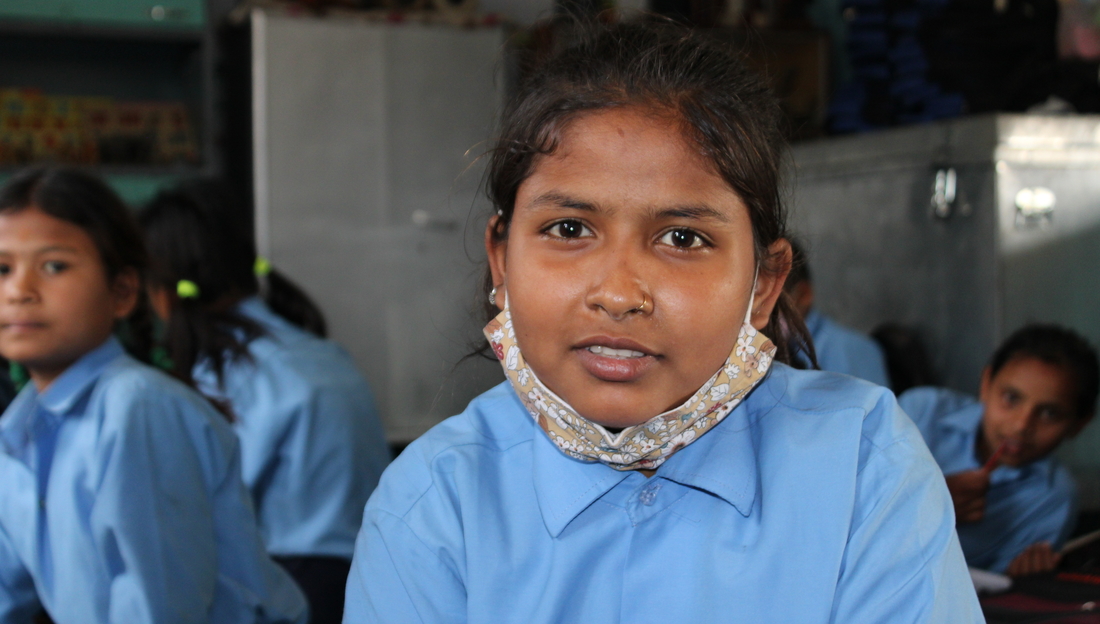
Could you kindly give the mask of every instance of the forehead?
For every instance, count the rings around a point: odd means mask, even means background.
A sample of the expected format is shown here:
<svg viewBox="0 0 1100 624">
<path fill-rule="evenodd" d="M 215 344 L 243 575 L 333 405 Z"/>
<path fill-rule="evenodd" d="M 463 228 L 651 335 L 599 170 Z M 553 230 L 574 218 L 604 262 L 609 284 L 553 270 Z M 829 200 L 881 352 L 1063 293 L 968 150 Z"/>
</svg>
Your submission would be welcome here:
<svg viewBox="0 0 1100 624">
<path fill-rule="evenodd" d="M 1010 386 L 1043 401 L 1073 404 L 1076 398 L 1076 380 L 1072 372 L 1065 365 L 1053 364 L 1032 356 L 1020 355 L 1010 359 L 992 379 L 995 384 Z"/>
<path fill-rule="evenodd" d="M 78 225 L 52 216 L 35 207 L 31 207 L 20 210 L 0 212 L 0 252 L 30 251 L 44 247 L 66 247 L 82 252 L 97 253 L 94 242 L 88 233 Z"/>
<path fill-rule="evenodd" d="M 516 208 L 522 207 L 522 197 L 554 190 L 565 191 L 571 196 L 583 192 L 585 199 L 605 205 L 702 204 L 730 211 L 745 211 L 744 204 L 736 193 L 717 172 L 714 166 L 704 155 L 699 145 L 687 138 L 684 124 L 670 113 L 639 107 L 627 107 L 590 112 L 571 120 L 559 133 L 556 148 L 552 153 L 538 158 L 533 164 L 531 174 L 520 187 L 520 199 Z"/>
</svg>

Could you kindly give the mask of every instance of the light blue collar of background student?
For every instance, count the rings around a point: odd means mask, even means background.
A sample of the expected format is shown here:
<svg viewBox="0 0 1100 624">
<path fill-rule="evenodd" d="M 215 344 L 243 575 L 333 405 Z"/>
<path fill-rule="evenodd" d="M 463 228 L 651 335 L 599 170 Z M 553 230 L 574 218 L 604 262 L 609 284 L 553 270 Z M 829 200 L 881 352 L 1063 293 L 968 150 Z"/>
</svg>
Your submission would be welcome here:
<svg viewBox="0 0 1100 624">
<path fill-rule="evenodd" d="M 125 353 L 117 338 L 112 336 L 100 346 L 81 357 L 52 382 L 44 393 L 39 393 L 34 383 L 28 383 L 12 402 L 0 420 L 0 438 L 8 454 L 25 462 L 25 453 L 36 427 L 45 425 L 55 429 L 60 424 L 63 417 L 75 413 L 80 413 L 82 404 L 102 372 L 111 362 Z"/>
<path fill-rule="evenodd" d="M 750 420 L 768 412 L 785 390 L 786 375 L 773 373 L 720 423 L 687 446 L 674 453 L 649 479 L 650 487 L 659 488 L 662 479 L 711 493 L 733 506 L 745 517 L 749 517 L 758 493 L 758 482 L 756 452 L 751 433 Z M 544 523 L 553 537 L 558 537 L 570 522 L 593 503 L 609 494 L 617 485 L 628 479 L 643 483 L 647 477 L 636 471 L 620 471 L 596 462 L 584 462 L 568 457 L 544 435 L 535 435 L 534 440 L 533 459 L 534 485 Z M 509 395 L 520 412 L 524 407 L 511 391 Z M 627 497 L 633 495 L 633 487 L 620 492 Z"/>
</svg>

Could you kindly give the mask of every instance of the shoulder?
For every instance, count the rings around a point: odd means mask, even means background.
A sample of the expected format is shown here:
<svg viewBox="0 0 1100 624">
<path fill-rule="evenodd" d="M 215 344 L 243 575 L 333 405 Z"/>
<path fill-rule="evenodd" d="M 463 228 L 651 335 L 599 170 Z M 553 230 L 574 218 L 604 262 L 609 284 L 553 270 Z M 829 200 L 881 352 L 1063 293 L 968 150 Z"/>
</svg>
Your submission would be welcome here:
<svg viewBox="0 0 1100 624">
<path fill-rule="evenodd" d="M 178 380 L 155 368 L 139 362 L 127 355 L 118 358 L 105 368 L 96 387 L 96 392 L 102 399 L 121 403 L 153 400 L 167 404 L 178 403 L 188 404 L 203 401 L 197 393 Z"/>
<path fill-rule="evenodd" d="M 449 487 L 453 482 L 455 473 L 484 469 L 486 464 L 495 465 L 502 462 L 507 451 L 532 440 L 534 429 L 531 420 L 509 384 L 504 382 L 475 398 L 463 412 L 442 422 L 414 441 L 389 465 L 366 508 L 403 516 L 432 489 L 442 486 Z"/>
<path fill-rule="evenodd" d="M 132 428 L 137 426 L 166 427 L 172 423 L 203 427 L 224 425 L 224 419 L 205 398 L 179 381 L 152 367 L 141 363 L 127 355 L 118 358 L 105 368 L 90 398 L 91 406 L 100 412 L 104 428 Z"/>
<path fill-rule="evenodd" d="M 347 401 L 365 406 L 373 405 L 373 399 L 366 381 L 348 353 L 334 343 L 296 330 L 292 332 L 267 333 L 248 342 L 248 355 L 228 362 L 224 369 L 224 393 L 235 402 L 241 401 L 248 404 L 268 398 L 283 407 L 313 402 L 320 393 L 329 398 L 342 397 Z M 213 377 L 208 373 L 203 379 Z"/>
<path fill-rule="evenodd" d="M 951 389 L 927 386 L 909 389 L 898 398 L 899 406 L 920 426 L 979 404 L 974 397 Z"/>
<path fill-rule="evenodd" d="M 798 370 L 779 364 L 772 370 L 776 378 L 771 384 L 771 392 L 781 392 L 772 414 L 761 421 L 765 428 L 802 429 L 806 444 L 821 447 L 825 453 L 830 449 L 840 457 L 855 459 L 859 470 L 877 453 L 890 447 L 892 452 L 911 454 L 913 447 L 922 448 L 921 435 L 900 409 L 893 393 L 888 389 L 854 377 L 825 371 Z"/>
</svg>

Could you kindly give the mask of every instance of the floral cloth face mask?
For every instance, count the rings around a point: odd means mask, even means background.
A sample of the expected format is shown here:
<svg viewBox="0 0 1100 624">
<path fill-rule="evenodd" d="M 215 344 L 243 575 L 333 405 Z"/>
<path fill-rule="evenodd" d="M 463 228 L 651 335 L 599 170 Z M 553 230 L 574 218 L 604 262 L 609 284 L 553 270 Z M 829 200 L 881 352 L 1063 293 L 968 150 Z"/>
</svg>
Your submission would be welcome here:
<svg viewBox="0 0 1100 624">
<path fill-rule="evenodd" d="M 600 462 L 618 470 L 655 469 L 677 451 L 698 438 L 723 420 L 766 375 L 776 351 L 775 344 L 750 324 L 752 301 L 752 296 L 735 348 L 721 368 L 691 397 L 682 405 L 614 434 L 602 426 L 585 418 L 543 384 L 527 364 L 517 342 L 506 297 L 503 311 L 484 327 L 484 333 L 519 398 L 538 425 L 565 454 L 582 461 Z"/>
</svg>

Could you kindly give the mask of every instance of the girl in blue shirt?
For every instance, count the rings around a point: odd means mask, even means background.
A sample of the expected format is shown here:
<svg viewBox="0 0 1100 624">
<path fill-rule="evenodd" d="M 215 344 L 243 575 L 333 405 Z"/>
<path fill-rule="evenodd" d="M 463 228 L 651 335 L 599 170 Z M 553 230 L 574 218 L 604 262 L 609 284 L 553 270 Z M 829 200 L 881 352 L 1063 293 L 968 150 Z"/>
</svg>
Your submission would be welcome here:
<svg viewBox="0 0 1100 624">
<path fill-rule="evenodd" d="M 193 181 L 159 194 L 138 216 L 152 256 L 150 296 L 159 315 L 166 321 L 167 354 L 176 375 L 193 379 L 202 391 L 222 402 L 234 414 L 234 427 L 240 440 L 244 480 L 251 493 L 267 550 L 296 578 L 310 601 L 314 624 L 341 621 L 344 588 L 363 507 L 391 457 L 369 387 L 349 355 L 341 347 L 314 334 L 324 332 L 323 318 L 307 297 L 258 257 L 240 212 L 225 190 L 213 181 Z"/>
<path fill-rule="evenodd" d="M 227 422 L 207 401 L 182 384 L 126 355 L 112 333 L 117 322 L 129 319 L 133 336 L 140 334 L 146 257 L 139 231 L 121 201 L 101 181 L 70 169 L 31 170 L 15 176 L 0 192 L 0 355 L 25 367 L 31 379 L 0 420 L 0 622 L 27 622 L 42 607 L 56 623 L 306 622 L 308 612 L 301 592 L 264 550 L 241 477 L 237 442 Z"/>
<path fill-rule="evenodd" d="M 888 390 L 846 376 L 789 368 L 790 353 L 809 339 L 780 292 L 791 262 L 777 180 L 782 155 L 778 107 L 759 79 L 745 69 L 727 43 L 669 26 L 623 24 L 603 27 L 538 67 L 506 110 L 487 181 L 495 211 L 485 231 L 491 281 L 486 286 L 492 318 L 484 333 L 509 379 L 409 446 L 387 471 L 367 507 L 347 588 L 346 622 L 891 622 L 978 622 L 982 619 L 954 531 L 950 499 L 927 448 Z"/>
</svg>

